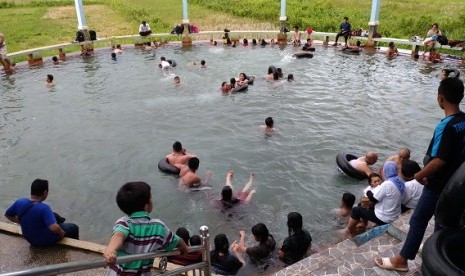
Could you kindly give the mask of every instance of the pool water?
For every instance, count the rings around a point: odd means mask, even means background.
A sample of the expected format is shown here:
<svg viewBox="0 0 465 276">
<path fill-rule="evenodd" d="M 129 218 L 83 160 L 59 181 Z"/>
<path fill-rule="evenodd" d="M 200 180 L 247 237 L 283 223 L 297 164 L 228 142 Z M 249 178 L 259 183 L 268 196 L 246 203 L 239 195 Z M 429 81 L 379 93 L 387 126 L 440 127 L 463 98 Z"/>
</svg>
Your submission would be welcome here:
<svg viewBox="0 0 465 276">
<path fill-rule="evenodd" d="M 380 160 L 374 167 L 378 167 L 386 157 L 396 153 L 400 147 L 410 147 L 413 160 L 422 160 L 435 126 L 443 116 L 436 99 L 440 71 L 446 64 L 433 65 L 403 57 L 390 60 L 379 54 L 346 55 L 334 48 L 317 47 L 314 59 L 292 59 L 294 48 L 262 47 L 222 48 L 201 44 L 185 50 L 176 45 L 163 47 L 150 52 L 134 49 L 129 44 L 116 61 L 111 61 L 109 49 L 100 50 L 91 58 L 75 58 L 54 67 L 49 60 L 43 67 L 20 71 L 10 76 L 1 75 L 0 126 L 0 204 L 5 210 L 16 198 L 28 196 L 33 178 L 44 178 L 50 180 L 49 204 L 69 221 L 80 225 L 82 239 L 106 244 L 115 220 L 123 215 L 114 201 L 119 186 L 129 181 L 145 181 L 151 185 L 154 204 L 153 216 L 160 218 L 173 230 L 184 225 L 194 234 L 201 225 L 208 225 L 212 237 L 221 232 L 226 233 L 231 242 L 239 238 L 238 231 L 245 228 L 250 235 L 250 228 L 259 221 L 266 224 L 280 246 L 287 234 L 286 217 L 289 212 L 298 211 L 303 215 L 305 227 L 311 232 L 314 244 L 326 244 L 335 241 L 335 231 L 341 227 L 330 210 L 339 206 L 342 193 L 351 192 L 359 196 L 367 183 L 349 178 L 336 170 L 335 157 L 340 150 L 362 155 L 367 149 L 380 152 Z M 157 168 L 157 161 L 168 153 L 176 140 L 181 141 L 186 149 L 200 157 L 199 174 L 203 177 L 206 171 L 213 171 L 211 196 L 206 191 L 185 193 L 178 190 L 176 177 L 162 173 Z M 234 190 L 239 191 L 247 180 L 250 172 L 256 172 L 254 187 L 258 191 L 251 205 L 224 212 L 212 207 L 210 198 L 218 198 L 228 170 L 234 170 Z M 237 76 L 241 72 L 257 76 L 255 83 L 247 92 L 224 96 L 219 91 L 221 82 Z M 285 74 L 294 73 L 295 82 L 271 81 L 263 79 L 269 65 L 283 68 Z M 258 129 L 268 115 L 274 118 L 277 133 L 269 138 Z M 161 55 L 176 60 L 178 66 L 168 75 L 157 67 Z M 56 86 L 48 89 L 44 82 L 46 74 L 54 74 Z M 181 86 L 177 87 L 172 83 L 175 75 L 181 76 Z M 199 68 L 200 59 L 206 60 L 207 69 Z"/>
</svg>

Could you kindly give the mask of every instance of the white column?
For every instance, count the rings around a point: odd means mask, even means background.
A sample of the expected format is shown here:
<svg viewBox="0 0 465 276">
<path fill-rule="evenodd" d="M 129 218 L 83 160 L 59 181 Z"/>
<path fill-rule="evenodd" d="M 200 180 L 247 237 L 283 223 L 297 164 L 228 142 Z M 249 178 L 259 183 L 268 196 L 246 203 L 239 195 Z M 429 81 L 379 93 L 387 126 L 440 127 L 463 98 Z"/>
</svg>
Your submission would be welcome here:
<svg viewBox="0 0 465 276">
<path fill-rule="evenodd" d="M 183 24 L 189 24 L 188 13 L 188 7 L 187 0 L 182 0 L 183 10 Z"/>
<path fill-rule="evenodd" d="M 84 8 L 82 2 L 82 0 L 74 0 L 75 4 L 76 11 L 78 20 L 78 30 L 85 30 L 88 28 L 86 22 Z"/>
<path fill-rule="evenodd" d="M 379 25 L 379 13 L 381 4 L 381 0 L 372 0 L 372 6 L 370 20 L 369 25 L 372 26 Z"/>
<path fill-rule="evenodd" d="M 285 21 L 287 20 L 286 13 L 286 0 L 281 0 L 280 17 L 280 21 Z"/>
</svg>

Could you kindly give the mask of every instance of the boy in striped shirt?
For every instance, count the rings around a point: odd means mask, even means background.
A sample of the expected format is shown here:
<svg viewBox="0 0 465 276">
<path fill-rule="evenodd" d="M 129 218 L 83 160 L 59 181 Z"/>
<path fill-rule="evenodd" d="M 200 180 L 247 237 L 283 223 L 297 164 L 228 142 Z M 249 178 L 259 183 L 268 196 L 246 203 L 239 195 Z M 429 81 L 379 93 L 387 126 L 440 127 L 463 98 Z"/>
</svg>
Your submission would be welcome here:
<svg viewBox="0 0 465 276">
<path fill-rule="evenodd" d="M 108 245 L 103 255 L 108 263 L 110 268 L 107 275 L 151 275 L 151 269 L 153 265 L 153 259 L 142 260 L 119 264 L 115 264 L 117 257 L 135 254 L 147 253 L 162 250 L 170 251 L 176 248 L 180 250 L 182 255 L 187 254 L 187 247 L 183 240 L 169 230 L 163 222 L 157 219 L 153 219 L 149 217 L 149 213 L 153 210 L 153 205 L 151 197 L 151 188 L 146 182 L 130 182 L 123 185 L 117 193 L 116 200 L 118 207 L 127 215 L 117 220 L 113 229 L 113 233 Z"/>
</svg>

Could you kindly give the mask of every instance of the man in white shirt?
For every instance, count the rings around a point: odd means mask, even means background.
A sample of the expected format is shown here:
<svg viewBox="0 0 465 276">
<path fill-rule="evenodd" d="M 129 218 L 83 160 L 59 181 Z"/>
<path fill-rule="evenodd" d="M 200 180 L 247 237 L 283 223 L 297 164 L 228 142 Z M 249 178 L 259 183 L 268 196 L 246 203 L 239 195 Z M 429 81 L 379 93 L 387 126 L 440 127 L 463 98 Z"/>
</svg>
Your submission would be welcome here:
<svg viewBox="0 0 465 276">
<path fill-rule="evenodd" d="M 151 34 L 152 32 L 150 27 L 149 24 L 146 23 L 146 21 L 142 21 L 142 22 L 139 27 L 139 34 L 142 36 L 147 36 Z"/>
</svg>

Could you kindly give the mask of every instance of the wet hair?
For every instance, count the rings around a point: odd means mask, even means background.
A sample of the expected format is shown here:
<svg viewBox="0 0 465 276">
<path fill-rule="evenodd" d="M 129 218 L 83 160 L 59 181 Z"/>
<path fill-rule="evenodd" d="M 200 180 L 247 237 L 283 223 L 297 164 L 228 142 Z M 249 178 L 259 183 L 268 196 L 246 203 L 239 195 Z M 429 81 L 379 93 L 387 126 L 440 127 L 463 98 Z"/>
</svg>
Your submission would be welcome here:
<svg viewBox="0 0 465 276">
<path fill-rule="evenodd" d="M 52 59 L 52 61 L 57 62 L 58 62 L 58 58 L 55 56 L 53 56 Z"/>
<path fill-rule="evenodd" d="M 120 43 L 119 45 L 118 43 L 116 46 L 117 49 L 120 49 L 121 47 Z"/>
<path fill-rule="evenodd" d="M 272 117 L 267 117 L 265 120 L 265 125 L 268 127 L 273 127 L 274 123 L 274 121 Z"/>
<path fill-rule="evenodd" d="M 368 177 L 368 184 L 371 185 L 372 183 L 372 178 L 377 177 L 381 179 L 381 176 L 377 173 L 371 173 Z"/>
<path fill-rule="evenodd" d="M 254 225 L 251 230 L 252 233 L 255 237 L 260 243 L 263 243 L 267 241 L 269 236 L 269 232 L 265 224 L 261 223 L 257 223 L 259 224 Z"/>
<path fill-rule="evenodd" d="M 355 195 L 351 193 L 344 193 L 342 197 L 342 202 L 343 202 L 345 206 L 350 208 L 353 207 L 354 204 L 356 199 Z"/>
<path fill-rule="evenodd" d="M 205 60 L 201 60 L 200 64 L 203 65 L 205 65 L 206 61 L 205 63 Z"/>
<path fill-rule="evenodd" d="M 243 40 L 243 44 L 246 45 L 248 45 L 248 41 L 247 38 L 244 38 Z"/>
<path fill-rule="evenodd" d="M 202 244 L 202 240 L 200 236 L 198 235 L 194 235 L 192 236 L 191 236 L 189 241 L 190 246 L 197 246 Z"/>
<path fill-rule="evenodd" d="M 224 81 L 221 83 L 221 87 L 224 87 L 225 83 L 226 84 L 228 83 Z"/>
<path fill-rule="evenodd" d="M 293 74 L 288 74 L 288 79 L 287 77 L 288 81 L 294 80 L 294 78 Z"/>
<path fill-rule="evenodd" d="M 41 196 L 44 195 L 45 192 L 48 191 L 48 180 L 40 179 L 36 179 L 32 182 L 31 187 L 31 195 L 37 196 Z"/>
<path fill-rule="evenodd" d="M 412 179 L 416 173 L 420 171 L 421 169 L 418 163 L 412 160 L 403 160 L 401 166 L 401 171 L 402 175 L 406 177 L 408 179 Z"/>
<path fill-rule="evenodd" d="M 257 42 L 255 38 L 252 39 L 252 44 L 255 45 L 257 45 Z"/>
<path fill-rule="evenodd" d="M 265 39 L 262 39 L 261 42 L 261 46 L 264 46 L 268 44 Z"/>
<path fill-rule="evenodd" d="M 239 76 L 244 75 L 244 78 L 247 79 L 247 75 L 244 73 L 240 73 Z"/>
<path fill-rule="evenodd" d="M 217 45 L 217 41 L 214 41 L 213 44 L 214 45 L 216 46 Z"/>
<path fill-rule="evenodd" d="M 116 53 L 111 53 L 111 55 L 112 59 L 116 59 Z"/>
<path fill-rule="evenodd" d="M 456 69 L 443 69 L 442 71 L 444 72 L 446 77 L 457 78 L 460 76 L 460 71 L 459 71 Z M 452 72 L 452 76 L 451 74 Z"/>
<path fill-rule="evenodd" d="M 276 70 L 278 77 L 281 78 L 283 77 L 283 73 L 282 69 L 278 67 Z"/>
<path fill-rule="evenodd" d="M 48 79 L 51 83 L 52 82 L 54 78 L 53 75 L 49 74 L 47 74 L 47 81 Z"/>
<path fill-rule="evenodd" d="M 228 202 L 232 201 L 232 194 L 233 196 L 232 188 L 229 186 L 224 186 L 222 189 L 221 193 L 222 201 L 224 201 Z"/>
<path fill-rule="evenodd" d="M 174 79 L 175 80 L 180 80 L 180 77 L 179 76 L 175 76 Z"/>
<path fill-rule="evenodd" d="M 183 149 L 182 146 L 181 142 L 177 141 L 175 141 L 173 145 L 173 149 L 175 152 L 179 152 Z"/>
<path fill-rule="evenodd" d="M 231 78 L 230 81 L 230 82 L 233 86 L 236 82 L 235 78 Z"/>
<path fill-rule="evenodd" d="M 199 169 L 199 164 L 200 162 L 198 158 L 197 157 L 193 157 L 188 160 L 188 165 L 189 169 L 193 171 L 193 172 L 197 171 L 198 167 Z"/>
<path fill-rule="evenodd" d="M 117 193 L 116 197 L 116 201 L 118 206 L 125 214 L 130 215 L 135 212 L 140 211 L 144 211 L 145 205 L 149 203 L 151 198 L 151 187 L 147 183 L 143 182 L 128 182 L 121 187 Z"/>
<path fill-rule="evenodd" d="M 297 233 L 302 231 L 303 221 L 301 214 L 297 212 L 290 212 L 287 217 L 288 217 L 287 223 L 289 236 L 293 233 Z"/>
<path fill-rule="evenodd" d="M 162 57 L 160 57 L 161 62 L 162 61 L 166 61 L 166 59 L 163 55 Z"/>
<path fill-rule="evenodd" d="M 459 105 L 462 100 L 464 96 L 464 85 L 462 81 L 458 78 L 444 78 L 440 83 L 438 90 L 438 94 L 443 95 L 447 102 L 451 103 L 452 104 Z"/>
<path fill-rule="evenodd" d="M 226 236 L 226 235 L 221 233 L 221 234 L 216 235 L 214 239 L 214 246 L 215 244 L 214 254 L 218 255 L 218 253 L 222 253 L 226 255 L 229 253 L 229 242 Z"/>
<path fill-rule="evenodd" d="M 394 43 L 392 40 L 390 43 L 389 41 L 389 46 L 390 48 L 394 47 Z"/>
<path fill-rule="evenodd" d="M 175 234 L 179 237 L 183 239 L 187 246 L 189 244 L 190 236 L 190 234 L 188 230 L 184 227 L 181 227 L 177 229 Z"/>
</svg>

